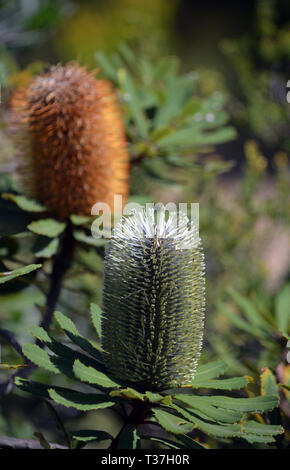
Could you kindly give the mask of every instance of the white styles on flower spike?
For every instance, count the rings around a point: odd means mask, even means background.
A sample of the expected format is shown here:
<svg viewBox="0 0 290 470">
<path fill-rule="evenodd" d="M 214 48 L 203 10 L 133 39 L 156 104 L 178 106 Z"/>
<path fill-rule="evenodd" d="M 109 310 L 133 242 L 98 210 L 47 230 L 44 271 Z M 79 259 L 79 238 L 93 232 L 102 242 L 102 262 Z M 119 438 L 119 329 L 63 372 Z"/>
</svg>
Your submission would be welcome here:
<svg viewBox="0 0 290 470">
<path fill-rule="evenodd" d="M 103 297 L 102 339 L 108 369 L 115 377 L 140 389 L 149 390 L 160 390 L 188 384 L 193 380 L 202 345 L 205 303 L 204 255 L 196 226 L 181 212 L 170 214 L 167 220 L 163 211 L 158 213 L 152 208 L 139 210 L 127 217 L 123 217 L 116 227 L 106 249 Z"/>
</svg>

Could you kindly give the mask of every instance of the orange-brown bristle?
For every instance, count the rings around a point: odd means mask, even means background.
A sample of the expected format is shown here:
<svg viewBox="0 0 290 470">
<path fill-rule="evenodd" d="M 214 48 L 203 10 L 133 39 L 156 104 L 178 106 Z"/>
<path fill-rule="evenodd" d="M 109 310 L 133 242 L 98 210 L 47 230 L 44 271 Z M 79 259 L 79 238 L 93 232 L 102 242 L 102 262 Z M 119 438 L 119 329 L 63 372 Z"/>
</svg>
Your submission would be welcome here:
<svg viewBox="0 0 290 470">
<path fill-rule="evenodd" d="M 90 215 L 92 206 L 97 202 L 104 202 L 113 207 L 114 194 L 120 194 L 126 199 L 128 191 L 129 159 L 124 128 L 116 95 L 110 82 L 95 79 L 86 69 L 75 64 L 52 66 L 48 73 L 41 75 L 34 79 L 26 89 L 20 88 L 15 92 L 11 102 L 12 119 L 16 126 L 17 143 L 20 148 L 20 159 L 19 172 L 25 189 L 46 206 L 60 219 L 67 219 L 71 214 Z"/>
</svg>

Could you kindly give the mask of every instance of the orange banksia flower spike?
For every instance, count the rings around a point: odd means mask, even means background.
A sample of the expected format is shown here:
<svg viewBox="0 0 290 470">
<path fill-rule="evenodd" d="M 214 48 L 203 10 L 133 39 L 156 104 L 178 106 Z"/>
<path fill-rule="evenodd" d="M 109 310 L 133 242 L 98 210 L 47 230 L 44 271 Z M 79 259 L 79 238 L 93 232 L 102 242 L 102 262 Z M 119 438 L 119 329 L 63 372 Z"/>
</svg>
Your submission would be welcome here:
<svg viewBox="0 0 290 470">
<path fill-rule="evenodd" d="M 11 103 L 11 120 L 15 130 L 15 140 L 19 155 L 18 173 L 24 189 L 30 196 L 39 200 L 58 218 L 65 220 L 72 214 L 90 215 L 92 206 L 97 202 L 105 202 L 112 208 L 115 194 L 122 195 L 124 203 L 128 194 L 129 158 L 124 127 L 116 95 L 110 83 L 106 81 L 97 79 L 83 67 L 73 63 L 64 66 L 60 65 L 51 67 L 48 72 L 35 78 L 27 88 L 18 88 L 14 94 Z"/>
</svg>

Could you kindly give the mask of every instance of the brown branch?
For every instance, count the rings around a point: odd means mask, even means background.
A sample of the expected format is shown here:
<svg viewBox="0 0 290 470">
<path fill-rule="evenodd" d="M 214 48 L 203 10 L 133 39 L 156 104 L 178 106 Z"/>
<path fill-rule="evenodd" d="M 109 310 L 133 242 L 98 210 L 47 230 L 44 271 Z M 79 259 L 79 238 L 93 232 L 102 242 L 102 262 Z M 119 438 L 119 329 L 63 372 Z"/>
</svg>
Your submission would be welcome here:
<svg viewBox="0 0 290 470">
<path fill-rule="evenodd" d="M 32 440 L 27 440 L 10 437 L 4 436 L 0 436 L 0 449 L 43 449 L 43 448 L 39 442 L 40 441 Z M 54 449 L 67 449 L 67 447 L 54 443 L 50 443 L 51 448 Z"/>
<path fill-rule="evenodd" d="M 14 349 L 21 357 L 25 358 L 24 354 L 23 354 L 21 346 L 16 339 L 13 333 L 10 331 L 6 329 L 0 328 L 0 336 L 6 340 Z"/>
<path fill-rule="evenodd" d="M 134 424 L 136 427 L 142 425 L 146 419 L 147 415 L 150 410 L 150 406 L 146 403 L 136 401 L 133 406 L 132 410 L 130 414 L 126 416 L 123 424 L 116 437 L 112 440 L 109 450 L 116 449 L 117 449 L 119 444 L 120 438 L 127 424 Z"/>
<path fill-rule="evenodd" d="M 28 367 L 24 369 L 18 370 L 10 377 L 7 381 L 0 384 L 0 397 L 9 394 L 12 390 L 14 386 L 14 378 L 17 376 L 25 377 L 27 375 L 32 372 L 32 367 L 34 371 L 35 366 L 24 356 L 20 343 L 16 339 L 13 334 L 13 333 L 8 330 L 0 328 L 0 334 L 15 350 L 24 360 Z"/>
<path fill-rule="evenodd" d="M 65 231 L 62 238 L 58 252 L 55 256 L 51 276 L 50 290 L 47 296 L 46 307 L 45 314 L 40 326 L 47 330 L 48 330 L 52 321 L 54 312 L 60 293 L 62 285 L 62 282 L 64 275 L 69 268 L 71 264 L 75 245 L 75 241 L 73 237 L 72 228 L 71 223 L 68 223 Z"/>
</svg>

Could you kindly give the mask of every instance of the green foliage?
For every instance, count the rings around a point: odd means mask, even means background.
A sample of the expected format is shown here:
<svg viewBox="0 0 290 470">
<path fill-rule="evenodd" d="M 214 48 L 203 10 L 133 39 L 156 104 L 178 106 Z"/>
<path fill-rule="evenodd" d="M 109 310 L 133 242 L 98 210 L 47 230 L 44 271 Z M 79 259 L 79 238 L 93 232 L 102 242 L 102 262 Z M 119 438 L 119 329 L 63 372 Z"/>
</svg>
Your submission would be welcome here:
<svg viewBox="0 0 290 470">
<path fill-rule="evenodd" d="M 275 376 L 274 375 L 269 368 L 265 367 L 261 376 L 261 394 L 264 396 L 275 396 L 279 397 L 279 391 Z"/>
<path fill-rule="evenodd" d="M 120 435 L 118 445 L 118 449 L 135 449 L 139 447 L 140 438 L 137 434 L 137 432 L 136 428 L 132 423 L 131 425 L 130 423 L 125 426 Z"/>
<path fill-rule="evenodd" d="M 201 381 L 201 387 L 207 394 L 197 394 L 194 386 L 154 393 L 148 391 L 143 394 L 131 388 L 124 389 L 104 372 L 98 369 L 98 363 L 86 356 L 95 366 L 87 366 L 78 359 L 70 363 L 71 373 L 83 384 L 94 388 L 94 393 L 53 386 L 17 378 L 16 385 L 25 392 L 33 393 L 65 407 L 72 407 L 82 411 L 96 410 L 102 408 L 114 407 L 127 403 L 133 407 L 131 415 L 126 415 L 123 429 L 115 439 L 110 435 L 94 430 L 89 430 L 72 433 L 73 439 L 82 441 L 82 445 L 95 440 L 110 440 L 116 441 L 117 448 L 136 448 L 142 445 L 142 438 L 150 439 L 150 434 L 139 435 L 138 428 L 144 421 L 144 417 L 160 425 L 168 437 L 159 439 L 167 448 L 183 448 L 183 445 L 194 448 L 200 445 L 187 435 L 197 429 L 216 438 L 242 438 L 251 443 L 255 442 L 268 443 L 275 442 L 275 436 L 283 432 L 283 427 L 276 425 L 268 425 L 254 420 L 248 415 L 268 412 L 278 406 L 279 398 L 274 388 L 266 384 L 270 379 L 263 378 L 262 388 L 263 392 L 261 396 L 242 398 L 210 394 L 209 390 L 217 385 L 222 390 L 244 387 L 248 381 L 244 378 L 222 379 L 216 381 L 217 377 L 225 372 L 226 365 L 220 361 L 201 365 L 196 375 L 196 389 Z M 67 352 L 72 350 L 53 339 L 42 328 L 33 328 L 32 333 L 43 343 L 49 346 L 54 351 L 54 355 L 50 355 L 37 345 L 29 344 L 23 347 L 24 354 L 37 365 L 55 373 L 60 372 L 53 357 L 57 357 L 69 366 L 67 362 Z M 73 322 L 62 314 L 57 313 L 58 321 L 72 334 L 77 334 L 77 330 Z M 98 388 L 103 392 L 95 393 Z M 132 421 L 133 411 L 136 417 Z"/>
<path fill-rule="evenodd" d="M 37 213 L 46 212 L 47 209 L 37 201 L 29 199 L 26 197 L 22 195 L 18 195 L 11 193 L 2 193 L 1 196 L 4 199 L 10 200 L 14 202 L 19 208 L 26 212 L 33 212 Z"/>
<path fill-rule="evenodd" d="M 242 295 L 232 288 L 227 289 L 228 297 L 228 301 L 218 303 L 218 309 L 224 317 L 226 317 L 233 326 L 239 333 L 238 341 L 242 342 L 250 335 L 257 344 L 259 344 L 262 351 L 258 357 L 252 358 L 243 356 L 238 356 L 238 347 L 236 350 L 236 357 L 247 366 L 249 372 L 255 370 L 257 375 L 262 367 L 266 365 L 276 368 L 280 361 L 282 360 L 287 341 L 289 338 L 290 317 L 289 306 L 289 286 L 285 285 L 272 300 L 272 309 L 259 301 L 259 299 L 250 299 Z"/>
<path fill-rule="evenodd" d="M 95 430 L 79 430 L 81 431 L 76 431 L 72 432 L 72 437 L 78 441 L 84 442 L 88 442 L 97 441 L 97 442 L 105 440 L 111 440 L 112 436 L 109 434 L 103 431 Z"/>
<path fill-rule="evenodd" d="M 57 251 L 59 246 L 59 239 L 57 238 L 52 239 L 52 240 L 46 237 L 43 238 L 39 237 L 36 241 L 34 248 L 35 256 L 39 258 L 47 258 L 49 259 L 56 254 Z"/>
<path fill-rule="evenodd" d="M 3 237 L 9 235 L 16 234 L 25 231 L 27 226 L 31 220 L 28 214 L 20 209 L 14 204 L 6 198 L 4 199 L 1 195 L 0 200 L 0 236 Z"/>
<path fill-rule="evenodd" d="M 117 383 L 113 381 L 107 376 L 91 367 L 87 367 L 80 362 L 81 361 L 76 361 L 73 368 L 74 373 L 77 378 L 82 381 L 87 383 L 99 385 L 102 387 L 110 389 L 117 386 Z"/>
<path fill-rule="evenodd" d="M 100 308 L 97 304 L 93 304 L 93 302 L 90 307 L 90 310 L 92 322 L 99 337 L 100 339 L 102 335 L 101 322 L 101 314 L 102 312 Z"/>
<path fill-rule="evenodd" d="M 96 58 L 102 75 L 114 82 L 122 106 L 131 158 L 131 199 L 142 203 L 153 201 L 162 187 L 177 199 L 200 202 L 200 231 L 207 259 L 207 331 L 203 356 L 204 364 L 199 366 L 190 387 L 158 391 L 134 389 L 108 374 L 101 345 L 101 311 L 98 305 L 102 281 L 102 258 L 106 241 L 93 239 L 90 232 L 92 218 L 72 215 L 70 221 L 76 246 L 74 261 L 62 282 L 58 305 L 69 317 L 58 312 L 50 332 L 36 326 L 30 328 L 38 344 L 24 344 L 23 349 L 25 363 L 21 363 L 9 341 L 4 341 L 2 350 L 5 362 L 0 365 L 1 374 L 11 380 L 12 374 L 29 370 L 30 361 L 38 366 L 33 381 L 14 378 L 19 389 L 55 403 L 62 419 L 67 420 L 61 406 L 77 409 L 81 416 L 86 412 L 102 409 L 113 411 L 123 417 L 125 426 L 118 439 L 113 428 L 107 433 L 85 423 L 88 429 L 70 432 L 68 447 L 77 448 L 107 441 L 121 448 L 139 448 L 147 438 L 155 445 L 176 449 L 195 449 L 236 447 L 236 439 L 242 438 L 245 447 L 287 447 L 287 433 L 283 437 L 281 425 L 287 427 L 289 414 L 290 367 L 286 360 L 289 331 L 289 283 L 276 284 L 270 293 L 266 268 L 267 240 L 258 234 L 259 223 L 268 222 L 267 236 L 270 240 L 276 226 L 286 230 L 289 223 L 289 176 L 287 155 L 280 152 L 274 156 L 271 176 L 267 175 L 268 146 L 264 157 L 254 140 L 245 143 L 245 167 L 235 187 L 227 174 L 221 181 L 216 176 L 226 171 L 232 164 L 212 155 L 215 145 L 232 141 L 236 133 L 229 122 L 228 108 L 236 124 L 249 127 L 255 138 L 278 148 L 289 149 L 289 106 L 286 102 L 286 84 L 288 77 L 283 64 L 288 56 L 287 27 L 276 27 L 270 1 L 258 1 L 258 36 L 228 41 L 222 47 L 237 74 L 231 89 L 202 96 L 202 73 L 180 74 L 178 60 L 174 57 L 152 61 L 121 44 L 117 54 L 96 53 Z M 0 242 L 1 326 L 10 328 L 23 344 L 27 327 L 45 319 L 45 304 L 50 288 L 54 261 L 60 251 L 66 228 L 61 222 L 53 220 L 44 207 L 22 195 L 8 173 L 2 171 L 2 155 L 0 179 Z M 35 422 L 28 406 L 20 410 L 13 396 L 8 419 L 0 418 L 0 433 L 31 438 Z M 39 62 L 16 75 L 18 65 L 2 44 L 0 51 L 0 83 L 4 86 L 21 84 L 44 67 Z M 55 2 L 46 2 L 25 25 L 21 19 L 23 38 L 29 29 L 33 29 L 32 43 L 39 40 L 39 28 L 43 37 L 60 19 Z M 140 406 L 140 427 L 129 415 Z M 79 426 L 79 414 L 69 422 L 73 430 Z M 152 427 L 165 430 L 162 438 L 153 435 Z M 42 446 L 51 447 L 43 435 L 37 433 Z M 23 414 L 29 418 L 25 424 L 14 418 Z M 282 65 L 277 73 L 271 68 L 274 61 Z M 19 46 L 14 41 L 8 48 L 19 52 Z M 87 321 L 90 303 L 93 328 Z M 6 151 L 1 130 L 0 137 L 4 155 Z M 275 92 L 284 89 L 282 101 Z M 223 359 L 210 362 L 212 356 Z M 11 24 L 11 37 L 16 33 Z"/>
<path fill-rule="evenodd" d="M 85 393 L 73 391 L 74 390 L 63 390 L 57 391 L 51 388 L 48 391 L 50 398 L 58 404 L 67 407 L 72 407 L 78 410 L 85 411 L 101 409 L 106 408 L 113 406 L 115 402 L 109 399 L 110 398 L 106 395 Z"/>
<path fill-rule="evenodd" d="M 234 117 L 237 123 L 242 124 L 250 128 L 252 132 L 270 146 L 284 150 L 289 151 L 290 145 L 288 133 L 290 114 L 290 107 L 286 100 L 287 89 L 286 84 L 289 79 L 287 65 L 290 56 L 289 39 L 289 24 L 278 25 L 277 18 L 280 6 L 276 0 L 257 0 L 255 7 L 254 30 L 247 32 L 237 39 L 224 39 L 221 44 L 221 49 L 227 58 L 232 68 L 232 72 L 235 78 L 234 83 L 230 88 L 232 95 L 232 108 Z"/>
<path fill-rule="evenodd" d="M 43 265 L 39 264 L 31 264 L 33 265 L 24 266 L 26 267 L 16 269 L 12 271 L 9 271 L 0 273 L 0 284 L 2 284 L 18 277 L 23 276 L 29 273 L 38 269 Z"/>
<path fill-rule="evenodd" d="M 234 128 L 226 125 L 228 118 L 227 113 L 222 109 L 224 105 L 224 98 L 221 93 L 217 92 L 205 99 L 201 99 L 198 93 L 198 81 L 195 73 L 179 76 L 178 71 L 179 65 L 176 58 L 162 59 L 153 63 L 143 57 L 135 57 L 132 51 L 127 48 L 112 56 L 106 55 L 102 52 L 96 53 L 96 59 L 101 68 L 102 74 L 114 82 L 117 88 L 124 111 L 125 120 L 130 147 L 131 159 L 133 164 L 138 163 L 138 171 L 144 171 L 145 176 L 165 182 L 170 182 L 167 175 L 169 171 L 177 167 L 193 171 L 198 168 L 195 157 L 202 152 L 206 152 L 215 145 L 234 139 L 236 135 Z M 137 192 L 137 185 L 132 187 L 132 191 Z"/>
<path fill-rule="evenodd" d="M 194 379 L 192 384 L 194 388 L 209 388 L 216 389 L 231 390 L 243 388 L 247 385 L 248 381 L 246 377 L 239 377 L 241 378 L 237 378 L 218 380 L 198 380 Z"/>
<path fill-rule="evenodd" d="M 23 352 L 26 357 L 40 367 L 42 367 L 51 372 L 56 373 L 60 373 L 59 369 L 55 366 L 51 360 L 49 355 L 42 349 L 38 346 L 33 344 L 27 344 L 23 345 Z"/>
<path fill-rule="evenodd" d="M 276 274 L 269 265 L 269 258 L 276 255 L 272 251 L 277 249 L 275 241 L 285 234 L 285 240 L 288 235 L 289 225 L 289 213 L 288 208 L 289 202 L 289 173 L 287 169 L 288 161 L 286 155 L 276 155 L 273 179 L 269 180 L 267 173 L 267 161 L 255 141 L 248 141 L 244 146 L 246 160 L 243 172 L 238 179 L 224 176 L 222 181 L 216 178 L 215 172 L 199 173 L 198 180 L 191 183 L 185 192 L 186 200 L 199 201 L 200 205 L 200 230 L 206 255 L 207 269 L 207 312 L 215 312 L 217 302 L 224 300 L 226 287 L 231 286 L 238 287 L 239 291 L 246 293 L 253 292 L 267 303 L 268 291 L 271 283 L 272 290 L 278 288 L 273 283 Z M 283 276 L 287 276 L 287 261 L 285 261 Z M 221 317 L 221 329 L 224 322 Z"/>
<path fill-rule="evenodd" d="M 42 235 L 50 238 L 54 238 L 61 234 L 64 230 L 65 228 L 65 223 L 59 222 L 53 219 L 44 219 L 42 220 L 34 221 L 30 224 L 29 224 L 27 228 L 31 231 L 39 235 Z"/>
</svg>

